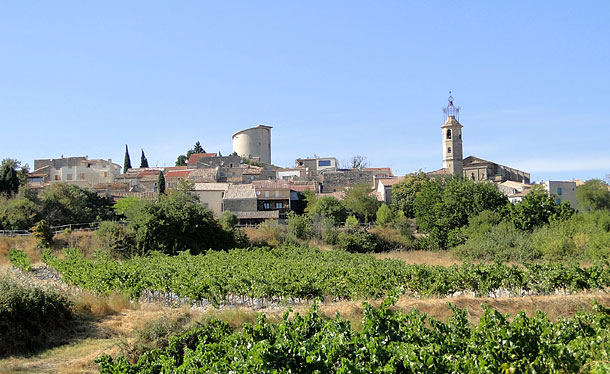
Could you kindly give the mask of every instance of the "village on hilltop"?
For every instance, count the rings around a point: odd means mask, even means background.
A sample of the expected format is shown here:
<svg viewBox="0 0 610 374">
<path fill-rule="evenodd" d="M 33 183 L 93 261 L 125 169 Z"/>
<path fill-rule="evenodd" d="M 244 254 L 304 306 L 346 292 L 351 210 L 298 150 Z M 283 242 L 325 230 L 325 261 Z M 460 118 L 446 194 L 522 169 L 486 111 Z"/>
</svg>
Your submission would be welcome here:
<svg viewBox="0 0 610 374">
<path fill-rule="evenodd" d="M 238 131 L 232 135 L 233 153 L 225 156 L 219 153 L 206 153 L 197 141 L 198 150 L 183 159 L 185 165 L 166 167 L 148 167 L 147 161 L 140 168 L 122 167 L 108 159 L 90 159 L 86 156 L 34 160 L 34 169 L 28 176 L 29 185 L 36 189 L 43 189 L 53 183 L 67 183 L 90 189 L 113 199 L 130 196 L 147 199 L 156 199 L 160 190 L 187 189 L 198 197 L 201 203 L 213 211 L 216 216 L 227 210 L 235 214 L 240 225 L 256 224 L 266 220 L 284 220 L 289 211 L 302 213 L 305 205 L 302 200 L 302 192 L 307 191 L 342 199 L 345 190 L 359 184 L 368 185 L 378 200 L 389 205 L 392 201 L 392 186 L 402 181 L 405 176 L 395 176 L 390 167 L 367 167 L 357 160 L 348 168 L 341 168 L 335 157 L 296 158 L 293 168 L 280 167 L 273 164 L 271 156 L 271 126 L 260 125 Z M 450 92 L 447 106 L 443 110 L 446 119 L 442 127 L 442 168 L 425 174 L 431 177 L 449 175 L 461 176 L 478 182 L 487 181 L 493 182 L 514 203 L 520 201 L 532 188 L 529 173 L 474 156 L 462 157 L 462 125 L 459 121 L 460 108 L 455 106 Z M 569 202 L 573 208 L 578 208 L 574 192 L 581 181 L 547 181 L 543 183 L 545 189 L 558 203 Z M 164 181 L 165 186 L 159 186 L 160 180 Z M 126 146 L 126 157 L 130 156 Z M 142 161 L 146 160 L 142 150 Z"/>
</svg>

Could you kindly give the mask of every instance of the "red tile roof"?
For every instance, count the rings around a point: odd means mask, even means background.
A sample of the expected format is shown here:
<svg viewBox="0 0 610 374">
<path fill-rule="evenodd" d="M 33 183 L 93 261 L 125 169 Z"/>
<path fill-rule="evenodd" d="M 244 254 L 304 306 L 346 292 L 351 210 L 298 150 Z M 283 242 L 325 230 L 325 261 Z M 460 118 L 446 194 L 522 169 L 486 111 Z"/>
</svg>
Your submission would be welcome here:
<svg viewBox="0 0 610 374">
<path fill-rule="evenodd" d="M 189 174 L 195 169 L 191 169 L 189 170 L 172 170 L 167 172 L 165 176 L 165 178 L 185 178 L 189 176 Z"/>
<path fill-rule="evenodd" d="M 217 157 L 217 153 L 200 153 L 196 154 L 192 154 L 189 158 L 187 162 L 187 164 L 194 164 L 198 162 L 199 162 L 200 159 L 206 157 Z"/>
<path fill-rule="evenodd" d="M 386 172 L 388 176 L 392 176 L 394 175 L 392 172 L 391 168 L 387 167 L 382 167 L 384 168 L 365 168 L 362 170 L 367 171 L 382 172 Z"/>
</svg>

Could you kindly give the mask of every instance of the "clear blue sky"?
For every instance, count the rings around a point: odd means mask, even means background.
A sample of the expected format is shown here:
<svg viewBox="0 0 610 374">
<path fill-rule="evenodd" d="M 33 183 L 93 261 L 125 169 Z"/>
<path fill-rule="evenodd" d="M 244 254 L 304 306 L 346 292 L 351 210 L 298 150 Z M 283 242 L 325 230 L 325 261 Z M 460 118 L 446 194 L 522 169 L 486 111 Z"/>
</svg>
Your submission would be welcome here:
<svg viewBox="0 0 610 374">
<path fill-rule="evenodd" d="M 87 155 L 91 158 L 110 158 L 122 165 L 125 143 L 129 145 L 133 164 L 139 164 L 140 147 L 144 149 L 151 165 L 170 165 L 199 139 L 207 152 L 232 152 L 231 135 L 238 130 L 260 124 L 272 125 L 272 161 L 279 166 L 292 165 L 295 158 L 317 155 L 347 159 L 354 155 L 365 155 L 374 167 L 390 166 L 400 175 L 420 169 L 428 171 L 441 168 L 441 108 L 446 105 L 447 91 L 452 90 L 464 127 L 464 155 L 474 155 L 532 173 L 532 180 L 603 178 L 610 170 L 610 30 L 608 1 L 463 1 L 366 1 L 192 1 L 7 1 L 0 3 L 0 158 L 11 157 L 32 165 L 34 159 Z"/>
</svg>

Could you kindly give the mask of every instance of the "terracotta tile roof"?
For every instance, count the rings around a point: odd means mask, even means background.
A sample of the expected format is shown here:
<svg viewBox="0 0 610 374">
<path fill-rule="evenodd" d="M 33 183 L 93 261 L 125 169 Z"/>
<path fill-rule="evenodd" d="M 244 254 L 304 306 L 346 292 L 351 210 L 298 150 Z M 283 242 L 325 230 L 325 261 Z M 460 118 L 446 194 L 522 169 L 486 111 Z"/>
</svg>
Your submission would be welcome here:
<svg viewBox="0 0 610 374">
<path fill-rule="evenodd" d="M 187 162 L 187 164 L 196 164 L 201 158 L 208 157 L 217 157 L 217 153 L 200 153 L 196 154 L 192 154 L 189 158 Z"/>
<path fill-rule="evenodd" d="M 309 190 L 310 191 L 316 191 L 317 189 L 315 184 L 298 184 L 300 185 L 294 184 L 292 184 L 291 183 L 290 188 L 291 191 L 302 192 Z"/>
<path fill-rule="evenodd" d="M 185 170 L 189 167 L 185 166 L 173 166 L 171 167 L 164 167 L 164 168 L 166 172 L 170 171 L 181 170 Z"/>
<path fill-rule="evenodd" d="M 229 188 L 230 184 L 228 183 L 195 183 L 194 188 L 195 191 L 225 191 Z"/>
<path fill-rule="evenodd" d="M 172 170 L 168 171 L 165 175 L 165 178 L 187 178 L 191 172 L 195 169 L 191 169 L 187 170 Z"/>
<path fill-rule="evenodd" d="M 436 171 L 427 172 L 426 175 L 432 175 L 430 176 L 439 175 L 449 175 L 451 174 L 450 170 L 446 168 L 441 168 L 443 169 L 434 170 Z"/>
<path fill-rule="evenodd" d="M 252 181 L 252 185 L 253 185 L 255 189 L 290 189 L 290 185 L 288 181 L 283 180 L 279 180 L 275 179 L 277 180 L 264 180 Z"/>
<path fill-rule="evenodd" d="M 400 176 L 402 177 L 386 178 L 379 178 L 379 183 L 383 184 L 385 186 L 392 186 L 404 180 L 404 177 Z"/>
<path fill-rule="evenodd" d="M 199 182 L 216 182 L 218 173 L 218 170 L 215 168 L 203 168 L 201 169 L 190 169 L 192 170 L 189 175 L 187 179 L 196 183 Z"/>
<path fill-rule="evenodd" d="M 386 172 L 386 175 L 393 176 L 395 175 L 392 172 L 391 168 L 387 167 L 383 167 L 385 168 L 363 168 L 364 171 L 382 172 Z"/>
<path fill-rule="evenodd" d="M 224 199 L 256 199 L 256 193 L 252 185 L 248 184 L 243 185 L 230 185 L 226 192 L 225 191 Z"/>
</svg>

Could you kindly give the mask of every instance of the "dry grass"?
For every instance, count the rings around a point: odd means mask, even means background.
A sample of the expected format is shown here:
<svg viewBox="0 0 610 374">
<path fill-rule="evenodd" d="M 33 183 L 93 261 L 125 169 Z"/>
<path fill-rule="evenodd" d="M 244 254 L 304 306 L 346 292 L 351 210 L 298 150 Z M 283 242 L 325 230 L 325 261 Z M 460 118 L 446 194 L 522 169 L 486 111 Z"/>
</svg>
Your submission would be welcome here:
<svg viewBox="0 0 610 374">
<path fill-rule="evenodd" d="M 462 261 L 456 258 L 448 251 L 431 251 L 415 250 L 413 251 L 393 251 L 373 254 L 376 258 L 381 259 L 389 258 L 401 260 L 408 264 L 424 264 L 433 265 L 450 266 L 456 264 L 461 265 Z"/>
<path fill-rule="evenodd" d="M 537 310 L 546 313 L 553 322 L 559 318 L 571 317 L 580 310 L 590 310 L 592 299 L 607 307 L 610 307 L 610 294 L 602 293 L 583 294 L 538 296 L 518 298 L 486 298 L 466 297 L 431 299 L 416 299 L 405 296 L 401 297 L 396 304 L 395 308 L 408 313 L 414 308 L 440 320 L 445 320 L 453 315 L 446 303 L 451 303 L 462 309 L 467 309 L 470 322 L 477 324 L 484 311 L 481 305 L 486 305 L 503 313 L 512 316 L 523 310 L 528 316 L 534 316 Z M 331 317 L 338 313 L 344 318 L 350 320 L 354 326 L 359 325 L 363 314 L 362 302 L 340 302 L 331 304 L 322 305 L 321 310 L 326 316 Z M 383 300 L 369 301 L 373 306 L 379 306 Z M 307 307 L 298 307 L 300 312 L 306 311 Z"/>
<path fill-rule="evenodd" d="M 10 263 L 8 259 L 8 253 L 10 249 L 16 249 L 24 251 L 28 256 L 32 263 L 40 262 L 42 253 L 36 246 L 36 242 L 35 238 L 28 236 L 20 236 L 16 237 L 0 237 L 0 265 L 6 264 Z"/>
<path fill-rule="evenodd" d="M 100 243 L 94 231 L 75 231 L 73 232 L 66 232 L 58 234 L 54 236 L 54 248 L 58 249 L 68 247 L 75 247 L 81 249 L 86 257 L 91 256 L 96 250 L 100 248 Z"/>
<path fill-rule="evenodd" d="M 136 309 L 136 305 L 130 302 L 129 298 L 126 295 L 118 293 L 113 293 L 109 295 L 99 295 L 89 292 L 83 292 L 73 297 L 75 311 L 80 314 L 97 317 L 102 317 L 120 312 L 126 309 Z"/>
</svg>

